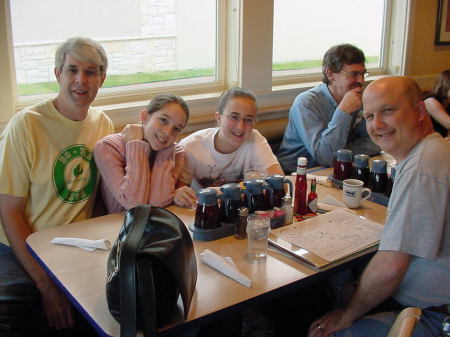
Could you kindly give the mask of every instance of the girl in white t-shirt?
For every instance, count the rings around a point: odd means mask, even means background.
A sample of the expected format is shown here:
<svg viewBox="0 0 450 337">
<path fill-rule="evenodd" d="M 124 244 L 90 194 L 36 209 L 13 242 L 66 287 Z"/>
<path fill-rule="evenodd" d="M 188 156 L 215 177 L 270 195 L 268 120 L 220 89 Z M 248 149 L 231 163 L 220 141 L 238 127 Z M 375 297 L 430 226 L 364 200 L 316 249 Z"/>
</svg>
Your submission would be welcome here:
<svg viewBox="0 0 450 337">
<path fill-rule="evenodd" d="M 236 182 L 242 179 L 245 171 L 250 170 L 265 170 L 269 174 L 284 174 L 267 141 L 257 130 L 253 129 L 256 121 L 257 109 L 256 99 L 253 93 L 243 88 L 231 88 L 220 96 L 218 110 L 215 115 L 219 127 L 200 130 L 181 140 L 179 144 L 186 150 L 186 163 L 179 177 L 178 186 L 182 186 L 176 190 L 174 200 L 177 205 L 188 207 L 193 207 L 197 199 L 195 190 L 212 186 L 218 186 L 230 182 Z"/>
</svg>

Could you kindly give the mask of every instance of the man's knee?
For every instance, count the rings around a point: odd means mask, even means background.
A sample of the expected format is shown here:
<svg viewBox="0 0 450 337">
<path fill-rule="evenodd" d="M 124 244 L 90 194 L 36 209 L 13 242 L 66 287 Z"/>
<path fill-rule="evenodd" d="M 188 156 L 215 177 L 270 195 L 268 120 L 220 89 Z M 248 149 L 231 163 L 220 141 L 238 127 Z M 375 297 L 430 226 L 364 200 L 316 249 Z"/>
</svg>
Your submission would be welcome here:
<svg viewBox="0 0 450 337">
<path fill-rule="evenodd" d="M 28 325 L 35 315 L 40 312 L 40 296 L 39 292 L 31 279 L 16 259 L 13 252 L 9 247 L 2 245 L 0 252 L 0 268 L 2 272 L 0 276 L 0 336 L 7 335 L 14 336 L 16 331 L 21 330 Z"/>
<path fill-rule="evenodd" d="M 395 321 L 396 313 L 392 312 L 387 312 L 363 317 L 357 320 L 349 327 L 340 331 L 334 333 L 334 337 L 385 337 L 388 333 L 394 321 Z"/>
</svg>

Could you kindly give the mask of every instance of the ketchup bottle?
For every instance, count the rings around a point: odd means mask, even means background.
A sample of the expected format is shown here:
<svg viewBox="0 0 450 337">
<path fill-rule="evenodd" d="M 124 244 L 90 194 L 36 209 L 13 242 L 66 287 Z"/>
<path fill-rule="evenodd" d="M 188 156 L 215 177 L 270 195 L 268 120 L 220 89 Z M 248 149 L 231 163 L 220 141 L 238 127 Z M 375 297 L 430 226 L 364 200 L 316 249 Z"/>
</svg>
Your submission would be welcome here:
<svg viewBox="0 0 450 337">
<path fill-rule="evenodd" d="M 315 213 L 317 212 L 318 204 L 318 197 L 316 191 L 316 178 L 312 178 L 311 181 L 311 190 L 307 198 L 307 208 L 308 212 L 316 214 Z"/>
<path fill-rule="evenodd" d="M 297 172 L 295 185 L 294 208 L 294 213 L 301 215 L 307 214 L 307 206 L 306 202 L 307 190 L 307 179 L 306 174 L 307 162 L 307 158 L 303 157 L 299 157 L 297 164 Z"/>
</svg>

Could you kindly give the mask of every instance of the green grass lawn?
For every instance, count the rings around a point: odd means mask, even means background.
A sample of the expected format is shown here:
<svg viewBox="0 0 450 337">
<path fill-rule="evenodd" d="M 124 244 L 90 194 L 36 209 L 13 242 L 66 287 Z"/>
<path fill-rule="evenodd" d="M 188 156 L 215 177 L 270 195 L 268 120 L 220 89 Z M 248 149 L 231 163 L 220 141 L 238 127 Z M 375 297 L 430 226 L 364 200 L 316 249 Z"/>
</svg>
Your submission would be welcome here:
<svg viewBox="0 0 450 337">
<path fill-rule="evenodd" d="M 289 62 L 279 63 L 273 64 L 272 70 L 274 71 L 281 70 L 289 70 L 308 69 L 321 67 L 322 63 L 322 60 L 305 60 L 307 61 Z"/>
<path fill-rule="evenodd" d="M 274 71 L 281 70 L 299 70 L 303 69 L 320 68 L 322 67 L 322 60 L 308 60 L 304 61 L 292 62 L 278 63 L 273 65 L 273 69 Z M 366 63 L 377 63 L 380 57 L 376 56 L 369 56 L 367 57 L 366 58 Z"/>
<path fill-rule="evenodd" d="M 108 75 L 103 86 L 104 87 L 109 87 L 122 86 L 132 84 L 148 83 L 187 78 L 191 78 L 214 75 L 214 69 L 210 68 L 206 69 L 200 69 L 176 71 L 165 71 L 150 73 L 140 73 L 121 75 Z M 58 86 L 56 82 L 41 82 L 43 83 L 23 84 L 18 84 L 18 95 L 22 96 L 58 92 Z M 273 70 L 292 70 L 318 68 L 321 67 L 322 61 L 320 60 L 307 60 L 305 61 L 278 63 L 273 65 Z M 378 62 L 379 56 L 369 56 L 367 59 L 367 63 L 373 63 Z"/>
<path fill-rule="evenodd" d="M 210 76 L 214 75 L 214 70 L 212 69 L 185 70 L 181 71 L 165 71 L 150 73 L 140 73 L 120 75 L 108 75 L 102 87 L 112 87 L 133 84 L 149 83 L 163 81 L 186 78 L 191 78 L 205 76 Z M 18 92 L 19 96 L 50 93 L 57 92 L 58 90 L 58 84 L 55 82 L 41 82 L 43 83 L 23 84 L 18 84 Z"/>
</svg>

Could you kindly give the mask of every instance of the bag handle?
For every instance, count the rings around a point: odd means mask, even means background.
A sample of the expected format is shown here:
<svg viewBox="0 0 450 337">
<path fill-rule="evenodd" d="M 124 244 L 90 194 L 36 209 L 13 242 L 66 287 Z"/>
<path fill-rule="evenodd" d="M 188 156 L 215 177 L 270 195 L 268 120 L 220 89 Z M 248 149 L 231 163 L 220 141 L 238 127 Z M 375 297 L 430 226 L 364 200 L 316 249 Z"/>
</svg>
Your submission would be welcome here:
<svg viewBox="0 0 450 337">
<path fill-rule="evenodd" d="M 120 306 L 121 310 L 120 325 L 120 333 L 121 337 L 136 337 L 137 316 L 136 285 L 136 272 L 142 273 L 142 268 L 136 268 L 136 252 L 142 237 L 150 215 L 151 205 L 139 205 L 134 209 L 133 220 L 128 227 L 128 234 L 123 242 L 120 254 L 120 273 Z M 144 321 L 144 337 L 156 336 L 156 310 L 150 310 L 150 306 L 155 306 L 153 276 L 150 265 L 143 273 L 146 279 L 144 282 L 148 282 L 145 287 L 139 287 L 141 289 L 151 285 L 147 291 L 151 293 L 152 303 L 144 303 L 140 301 L 141 313 L 151 314 Z"/>
<path fill-rule="evenodd" d="M 142 263 L 138 263 L 137 268 L 138 279 L 139 285 L 139 297 L 138 301 L 140 304 L 141 321 L 143 324 L 144 337 L 151 337 L 157 335 L 157 317 L 156 298 L 154 280 L 153 275 L 153 271 L 151 261 L 146 261 Z"/>
</svg>

